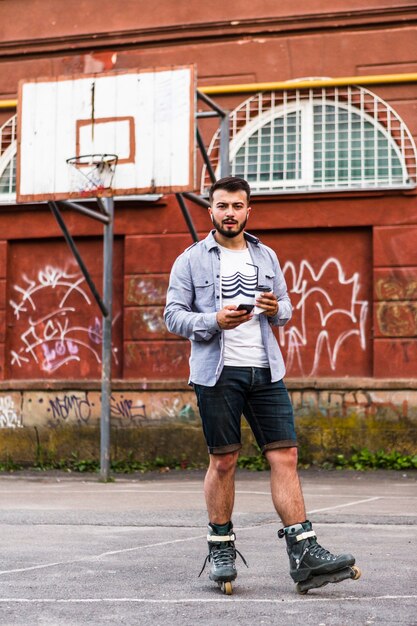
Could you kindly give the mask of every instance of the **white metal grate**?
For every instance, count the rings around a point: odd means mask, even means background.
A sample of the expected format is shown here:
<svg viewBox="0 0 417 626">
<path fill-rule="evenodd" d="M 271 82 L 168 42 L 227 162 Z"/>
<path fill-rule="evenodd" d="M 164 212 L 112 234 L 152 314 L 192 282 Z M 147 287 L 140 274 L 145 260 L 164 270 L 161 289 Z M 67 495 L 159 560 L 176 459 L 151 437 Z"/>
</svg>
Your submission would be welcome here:
<svg viewBox="0 0 417 626">
<path fill-rule="evenodd" d="M 7 203 L 15 201 L 16 182 L 16 139 L 17 115 L 13 115 L 0 129 L 0 203 Z"/>
<path fill-rule="evenodd" d="M 276 92 L 260 92 L 244 102 L 230 114 L 230 148 L 231 174 L 246 178 L 254 191 L 279 193 L 288 192 L 387 188 L 412 188 L 416 186 L 417 173 L 416 169 L 417 155 L 415 143 L 407 127 L 391 106 L 374 94 L 361 87 L 349 86 L 345 87 L 299 89 Z M 208 150 L 209 155 L 215 169 L 218 165 L 219 143 L 219 132 L 215 132 Z M 205 167 L 202 173 L 202 194 L 211 185 Z"/>
</svg>

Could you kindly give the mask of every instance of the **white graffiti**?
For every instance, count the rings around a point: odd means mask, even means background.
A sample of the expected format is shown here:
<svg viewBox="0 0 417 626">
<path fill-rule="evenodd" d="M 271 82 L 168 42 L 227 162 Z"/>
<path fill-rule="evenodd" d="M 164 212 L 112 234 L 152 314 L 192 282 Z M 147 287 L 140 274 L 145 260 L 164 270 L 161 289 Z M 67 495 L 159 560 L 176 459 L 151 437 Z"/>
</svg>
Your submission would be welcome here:
<svg viewBox="0 0 417 626">
<path fill-rule="evenodd" d="M 287 373 L 291 375 L 292 371 L 303 376 L 314 376 L 324 358 L 328 360 L 331 370 L 336 370 L 338 355 L 341 347 L 350 336 L 358 336 L 358 345 L 362 350 L 366 349 L 365 325 L 368 309 L 368 301 L 358 299 L 360 288 L 360 273 L 356 272 L 347 278 L 341 263 L 338 259 L 332 257 L 327 259 L 317 273 L 308 261 L 304 260 L 300 264 L 298 272 L 294 263 L 286 261 L 283 271 L 294 307 L 294 314 L 292 319 L 286 326 L 279 329 L 280 345 L 286 348 Z M 315 313 L 319 322 L 313 327 L 312 320 Z"/>
<path fill-rule="evenodd" d="M 33 299 L 35 294 L 46 287 L 50 287 L 54 289 L 62 286 L 68 289 L 57 307 L 61 308 L 70 295 L 73 290 L 78 291 L 89 305 L 91 302 L 86 293 L 79 286 L 85 279 L 79 274 L 68 274 L 64 271 L 46 265 L 46 269 L 38 271 L 37 281 L 31 280 L 24 274 L 22 277 L 27 284 L 26 288 L 16 285 L 13 288 L 22 295 L 19 304 L 10 299 L 10 304 L 12 307 L 16 318 L 20 320 L 20 312 L 28 312 L 27 305 L 29 303 L 33 311 L 37 310 Z M 75 282 L 70 281 L 75 278 Z"/>
<path fill-rule="evenodd" d="M 87 307 L 92 306 L 92 302 L 83 285 L 84 279 L 79 273 L 68 273 L 64 270 L 51 266 L 47 266 L 37 273 L 36 279 L 31 279 L 23 274 L 22 278 L 24 285 L 14 285 L 14 289 L 21 297 L 9 301 L 16 319 L 28 323 L 20 336 L 22 345 L 19 350 L 11 350 L 11 364 L 23 367 L 32 360 L 45 372 L 52 373 L 72 361 L 80 362 L 84 351 L 88 352 L 97 363 L 101 363 L 102 324 L 99 318 L 94 316 L 89 326 L 82 326 L 76 322 L 80 308 L 80 299 L 84 314 Z M 54 303 L 52 310 L 36 318 L 36 313 L 45 311 L 45 303 Z M 117 363 L 117 350 L 113 348 L 113 356 Z"/>
<path fill-rule="evenodd" d="M 13 400 L 11 396 L 4 396 L 0 398 L 0 428 L 11 428 L 22 427 L 22 423 L 16 412 Z"/>
</svg>

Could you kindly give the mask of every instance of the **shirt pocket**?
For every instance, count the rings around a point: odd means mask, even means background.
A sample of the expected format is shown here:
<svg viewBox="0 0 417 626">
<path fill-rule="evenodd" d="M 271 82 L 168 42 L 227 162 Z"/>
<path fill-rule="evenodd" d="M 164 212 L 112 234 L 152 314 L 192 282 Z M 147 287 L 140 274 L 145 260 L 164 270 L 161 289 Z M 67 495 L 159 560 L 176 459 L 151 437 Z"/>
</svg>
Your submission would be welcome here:
<svg viewBox="0 0 417 626">
<path fill-rule="evenodd" d="M 213 312 L 215 307 L 215 288 L 214 281 L 202 277 L 195 280 L 194 287 L 195 294 L 194 307 L 197 312 Z"/>
<path fill-rule="evenodd" d="M 265 285 L 269 286 L 271 291 L 274 291 L 274 287 L 275 277 L 276 275 L 273 269 L 267 269 L 264 271 L 260 271 L 259 273 L 258 280 L 258 284 Z"/>
</svg>

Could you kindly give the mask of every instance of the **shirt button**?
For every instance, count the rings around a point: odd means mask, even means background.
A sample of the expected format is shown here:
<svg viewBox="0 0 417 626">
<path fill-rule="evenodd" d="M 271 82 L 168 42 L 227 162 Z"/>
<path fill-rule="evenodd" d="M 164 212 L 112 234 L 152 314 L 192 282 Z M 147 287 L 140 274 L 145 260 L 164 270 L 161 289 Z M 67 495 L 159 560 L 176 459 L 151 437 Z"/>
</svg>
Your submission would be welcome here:
<svg viewBox="0 0 417 626">
<path fill-rule="evenodd" d="M 216 299 L 219 299 L 219 296 L 216 296 Z"/>
</svg>

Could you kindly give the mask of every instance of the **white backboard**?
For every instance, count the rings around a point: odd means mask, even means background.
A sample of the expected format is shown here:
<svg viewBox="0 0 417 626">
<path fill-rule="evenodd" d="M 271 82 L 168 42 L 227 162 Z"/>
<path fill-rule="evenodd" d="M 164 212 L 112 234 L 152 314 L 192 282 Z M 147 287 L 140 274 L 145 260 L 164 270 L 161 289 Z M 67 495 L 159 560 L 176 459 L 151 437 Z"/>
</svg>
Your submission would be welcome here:
<svg viewBox="0 0 417 626">
<path fill-rule="evenodd" d="M 195 157 L 195 79 L 193 66 L 63 77 L 22 81 L 19 86 L 18 125 L 17 202 L 57 200 L 97 196 L 190 191 L 195 189 L 194 171 Z M 80 167 L 74 178 L 74 166 L 68 165 L 67 159 L 85 154 L 116 154 L 118 158 L 110 188 L 96 191 L 83 182 L 85 170 Z"/>
</svg>

